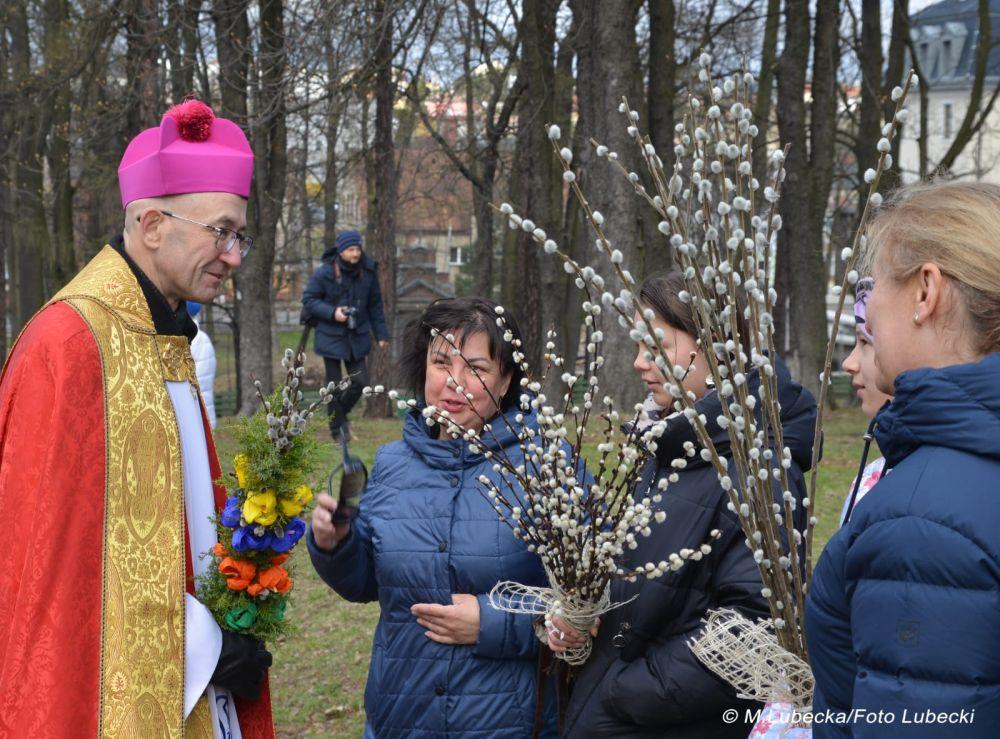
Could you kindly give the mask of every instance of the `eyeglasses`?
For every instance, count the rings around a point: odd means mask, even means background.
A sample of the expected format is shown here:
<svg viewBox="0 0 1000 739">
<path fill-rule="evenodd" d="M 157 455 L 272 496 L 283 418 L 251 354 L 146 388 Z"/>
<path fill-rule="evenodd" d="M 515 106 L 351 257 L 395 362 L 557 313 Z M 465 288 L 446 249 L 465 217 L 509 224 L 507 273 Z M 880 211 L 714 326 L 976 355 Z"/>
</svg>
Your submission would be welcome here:
<svg viewBox="0 0 1000 739">
<path fill-rule="evenodd" d="M 229 253 L 238 242 L 240 246 L 239 251 L 241 258 L 245 258 L 252 247 L 253 237 L 227 228 L 210 225 L 161 209 L 161 213 L 166 216 L 198 225 L 215 232 L 216 236 L 215 245 L 217 250 L 222 253 Z M 137 216 L 137 221 L 142 217 Z"/>
</svg>

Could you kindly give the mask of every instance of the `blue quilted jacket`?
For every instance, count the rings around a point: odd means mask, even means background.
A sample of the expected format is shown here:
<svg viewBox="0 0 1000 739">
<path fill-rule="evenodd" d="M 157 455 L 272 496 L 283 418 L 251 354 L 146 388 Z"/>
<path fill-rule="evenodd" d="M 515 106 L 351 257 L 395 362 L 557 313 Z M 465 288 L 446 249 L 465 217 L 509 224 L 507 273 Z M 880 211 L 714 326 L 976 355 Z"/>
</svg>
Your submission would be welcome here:
<svg viewBox="0 0 1000 739">
<path fill-rule="evenodd" d="M 859 709 L 849 724 L 814 726 L 816 739 L 845 736 L 997 737 L 1000 733 L 1000 354 L 991 354 L 977 363 L 904 372 L 897 378 L 895 400 L 877 416 L 877 439 L 891 470 L 858 505 L 849 522 L 831 539 L 818 562 L 806 608 L 807 639 L 816 682 L 814 705 L 817 711 Z M 904 715 L 917 720 L 928 711 L 954 714 L 947 719 L 965 723 L 904 723 Z M 858 719 L 861 709 L 873 714 L 883 709 L 896 715 L 892 726 Z"/>
<path fill-rule="evenodd" d="M 382 610 L 375 634 L 365 696 L 368 734 L 381 737 L 474 737 L 480 739 L 520 739 L 531 735 L 536 699 L 536 667 L 538 646 L 531 617 L 493 610 L 486 595 L 497 582 L 510 579 L 527 585 L 546 585 L 541 561 L 520 543 L 479 492 L 478 476 L 499 477 L 481 454 L 473 454 L 465 441 L 433 439 L 420 414 L 413 412 L 404 420 L 403 439 L 380 448 L 349 534 L 331 554 L 318 549 L 310 533 L 307 544 L 317 573 L 341 596 L 353 602 L 379 601 Z M 414 603 L 450 604 L 453 592 L 478 595 L 480 610 L 480 633 L 475 645 L 446 646 L 428 639 L 409 611 Z M 498 439 L 492 445 L 505 447 L 511 457 L 519 452 L 515 435 L 498 418 L 491 424 Z M 554 735 L 554 701 L 546 701 L 546 735 Z M 547 685 L 545 695 L 553 698 L 552 685 Z M 533 415 L 524 423 L 536 423 Z"/>
</svg>

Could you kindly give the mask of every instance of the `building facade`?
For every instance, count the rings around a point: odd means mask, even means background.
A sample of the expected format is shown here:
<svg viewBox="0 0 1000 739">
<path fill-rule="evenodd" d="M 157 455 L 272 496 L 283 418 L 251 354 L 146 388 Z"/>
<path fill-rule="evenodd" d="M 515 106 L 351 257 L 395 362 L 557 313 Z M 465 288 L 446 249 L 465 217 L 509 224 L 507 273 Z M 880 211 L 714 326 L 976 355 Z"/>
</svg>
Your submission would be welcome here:
<svg viewBox="0 0 1000 739">
<path fill-rule="evenodd" d="M 954 140 L 968 108 L 973 87 L 976 54 L 981 40 L 978 15 L 978 0 L 945 0 L 927 7 L 911 17 L 911 36 L 920 73 L 928 84 L 926 141 L 928 166 L 927 174 L 932 175 Z M 957 178 L 1000 183 L 1000 104 L 992 111 L 951 168 L 951 175 Z M 914 89 L 909 99 L 910 120 L 904 128 L 900 148 L 900 164 L 906 181 L 914 181 L 920 177 L 919 137 L 920 133 L 920 100 L 918 90 Z M 995 44 L 1000 32 L 1000 0 L 990 0 L 990 11 L 993 34 L 980 110 L 983 110 L 1000 81 L 1000 45 Z"/>
</svg>

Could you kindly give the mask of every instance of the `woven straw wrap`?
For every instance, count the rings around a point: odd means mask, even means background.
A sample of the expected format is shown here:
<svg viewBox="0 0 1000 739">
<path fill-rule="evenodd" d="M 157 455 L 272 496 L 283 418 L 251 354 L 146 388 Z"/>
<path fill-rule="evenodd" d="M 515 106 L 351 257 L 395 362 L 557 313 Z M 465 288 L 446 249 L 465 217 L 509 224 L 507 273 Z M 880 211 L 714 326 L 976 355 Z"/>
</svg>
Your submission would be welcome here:
<svg viewBox="0 0 1000 739">
<path fill-rule="evenodd" d="M 739 697 L 762 702 L 781 702 L 790 704 L 797 709 L 805 709 L 811 706 L 814 682 L 810 666 L 799 657 L 780 646 L 770 623 L 766 619 L 754 622 L 732 609 L 720 609 L 709 613 L 704 621 L 704 632 L 688 642 L 692 652 L 710 670 L 735 688 Z"/>
<path fill-rule="evenodd" d="M 628 602 L 612 604 L 610 600 L 610 584 L 605 587 L 602 597 L 596 604 L 564 592 L 546 569 L 551 587 L 528 586 L 509 581 L 500 582 L 490 591 L 489 598 L 492 607 L 505 612 L 543 616 L 547 619 L 558 616 L 587 637 L 582 646 L 555 655 L 572 665 L 580 665 L 586 662 L 592 650 L 592 639 L 589 633 L 597 617 Z"/>
</svg>

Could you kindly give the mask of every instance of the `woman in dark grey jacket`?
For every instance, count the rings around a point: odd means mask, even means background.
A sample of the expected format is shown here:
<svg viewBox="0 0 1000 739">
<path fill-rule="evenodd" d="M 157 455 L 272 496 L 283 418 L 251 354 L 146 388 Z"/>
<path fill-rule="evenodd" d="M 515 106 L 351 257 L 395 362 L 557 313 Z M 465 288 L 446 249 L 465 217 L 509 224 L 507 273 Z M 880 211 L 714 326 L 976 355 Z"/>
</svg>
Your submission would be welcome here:
<svg viewBox="0 0 1000 739">
<path fill-rule="evenodd" d="M 640 490 L 676 472 L 659 506 L 666 512 L 666 520 L 648 537 L 638 539 L 638 548 L 627 554 L 631 565 L 666 559 L 670 553 L 706 542 L 713 528 L 722 532 L 708 557 L 659 578 L 612 582 L 612 602 L 634 601 L 607 614 L 599 626 L 591 658 L 577 673 L 564 721 L 565 735 L 571 737 L 746 737 L 753 726 L 745 722 L 747 709 L 757 705 L 736 699 L 734 690 L 707 670 L 691 652 L 687 642 L 698 633 L 707 610 L 732 607 L 753 620 L 769 616 L 758 571 L 735 514 L 727 509 L 729 498 L 719 485 L 714 468 L 698 456 L 686 458 L 684 444 L 697 443 L 692 427 L 681 414 L 670 420 L 643 475 Z M 640 293 L 640 302 L 657 313 L 653 326 L 665 330 L 664 351 L 673 362 L 683 364 L 697 348 L 690 308 L 676 297 L 685 286 L 679 272 L 647 279 Z M 784 438 L 794 457 L 789 476 L 793 493 L 800 501 L 806 489 L 802 473 L 810 464 L 816 409 L 812 394 L 791 380 L 783 365 L 778 365 L 778 383 Z M 683 386 L 697 395 L 699 412 L 705 415 L 716 449 L 728 458 L 730 451 L 728 434 L 713 421 L 722 413 L 718 395 L 705 383 L 708 375 L 704 360 L 698 354 Z M 634 364 L 659 408 L 669 408 L 673 401 L 663 389 L 663 377 L 642 346 Z M 739 717 L 735 724 L 722 721 L 725 709 L 737 709 Z M 550 645 L 556 649 L 567 642 L 550 632 Z M 685 457 L 688 464 L 679 470 L 671 466 L 672 460 Z M 754 375 L 748 380 L 753 390 L 758 381 Z"/>
</svg>

